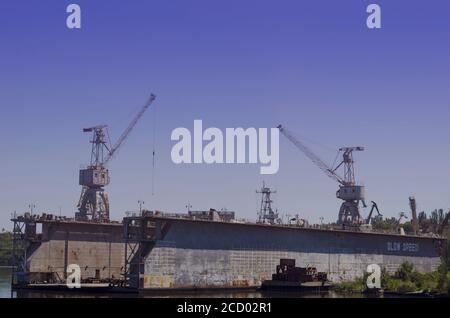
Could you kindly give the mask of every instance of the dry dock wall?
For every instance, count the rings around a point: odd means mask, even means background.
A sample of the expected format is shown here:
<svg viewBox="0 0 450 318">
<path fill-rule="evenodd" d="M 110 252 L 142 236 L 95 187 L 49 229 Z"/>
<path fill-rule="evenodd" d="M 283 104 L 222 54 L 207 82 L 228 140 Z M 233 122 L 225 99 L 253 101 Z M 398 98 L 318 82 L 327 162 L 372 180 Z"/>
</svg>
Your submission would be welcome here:
<svg viewBox="0 0 450 318">
<path fill-rule="evenodd" d="M 361 277 L 369 264 L 377 264 L 391 272 L 395 271 L 404 260 L 411 261 L 419 272 L 429 272 L 435 270 L 440 263 L 437 247 L 441 240 L 403 236 L 303 229 L 282 228 L 254 225 L 174 220 L 170 225 L 167 235 L 155 245 L 145 259 L 144 279 L 141 287 L 145 289 L 176 288 L 234 288 L 259 286 L 263 280 L 271 278 L 281 258 L 291 258 L 296 260 L 297 266 L 315 265 L 318 270 L 329 273 L 329 278 L 334 282 Z"/>
<path fill-rule="evenodd" d="M 332 281 L 348 280 L 362 275 L 369 264 L 377 264 L 393 272 L 405 260 L 410 260 L 418 271 L 427 272 L 435 270 L 440 263 L 438 252 L 439 239 L 423 238 L 394 235 L 386 235 L 270 226 L 188 220 L 178 219 L 164 220 L 154 219 L 156 226 L 164 224 L 167 231 L 153 243 L 147 243 L 150 251 L 144 255 L 140 287 L 146 289 L 183 288 L 236 288 L 260 286 L 262 281 L 271 278 L 281 257 L 296 259 L 297 266 L 315 265 L 319 271 L 326 271 Z M 76 264 L 80 266 L 82 278 L 119 278 L 124 268 L 124 249 L 123 228 L 121 224 L 104 224 L 68 222 L 49 222 L 43 224 L 41 241 L 33 243 L 27 252 L 28 281 L 41 280 L 46 274 L 56 273 L 59 278 L 64 278 L 64 268 L 69 264 Z"/>
<path fill-rule="evenodd" d="M 344 280 L 350 280 L 361 277 L 369 264 L 377 264 L 388 269 L 391 273 L 395 271 L 403 261 L 407 260 L 414 263 L 416 269 L 421 272 L 429 272 L 437 269 L 440 263 L 439 258 L 394 256 L 365 254 L 354 255 L 350 254 L 339 254 L 305 253 L 282 251 L 242 250 L 204 250 L 182 249 L 163 247 L 157 247 L 148 256 L 145 265 L 144 288 L 219 288 L 256 287 L 260 286 L 263 280 L 271 279 L 273 273 L 281 258 L 295 259 L 299 266 L 311 265 L 317 267 L 318 271 L 328 272 L 330 280 L 337 282 Z"/>
<path fill-rule="evenodd" d="M 76 264 L 80 266 L 82 279 L 89 278 L 97 278 L 101 279 L 110 278 L 120 278 L 123 271 L 124 261 L 124 251 L 125 245 L 123 241 L 122 226 L 119 224 L 104 224 L 64 223 L 55 223 L 49 222 L 42 225 L 42 241 L 33 243 L 27 251 L 27 268 L 30 281 L 42 279 L 46 273 L 55 273 L 60 279 L 64 279 L 64 270 L 68 264 Z"/>
</svg>

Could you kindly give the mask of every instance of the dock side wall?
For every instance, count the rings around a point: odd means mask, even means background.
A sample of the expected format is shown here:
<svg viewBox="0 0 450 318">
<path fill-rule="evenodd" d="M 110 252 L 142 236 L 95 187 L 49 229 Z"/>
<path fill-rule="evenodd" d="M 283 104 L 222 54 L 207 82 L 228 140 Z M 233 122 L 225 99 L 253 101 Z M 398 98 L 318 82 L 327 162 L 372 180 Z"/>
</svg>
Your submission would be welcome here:
<svg viewBox="0 0 450 318">
<path fill-rule="evenodd" d="M 82 279 L 89 278 L 97 278 L 101 279 L 110 278 L 119 278 L 124 266 L 124 251 L 125 245 L 122 238 L 122 226 L 89 225 L 79 224 L 52 224 L 48 223 L 43 225 L 43 238 L 42 242 L 34 243 L 30 248 L 27 257 L 27 269 L 31 280 L 38 279 L 48 273 L 54 273 L 61 279 L 65 278 L 64 272 L 67 265 L 72 264 L 76 264 L 80 267 Z"/>
<path fill-rule="evenodd" d="M 295 259 L 297 266 L 304 267 L 308 265 L 315 266 L 320 271 L 327 272 L 333 282 L 354 279 L 363 275 L 369 264 L 377 264 L 393 273 L 404 260 L 411 261 L 419 272 L 428 272 L 436 270 L 440 263 L 437 245 L 440 240 L 394 235 L 384 235 L 336 231 L 316 231 L 307 229 L 258 226 L 207 222 L 173 221 L 166 236 L 156 244 L 146 257 L 143 284 L 143 289 L 176 288 L 232 288 L 260 286 L 262 281 L 271 278 L 281 258 Z"/>
</svg>

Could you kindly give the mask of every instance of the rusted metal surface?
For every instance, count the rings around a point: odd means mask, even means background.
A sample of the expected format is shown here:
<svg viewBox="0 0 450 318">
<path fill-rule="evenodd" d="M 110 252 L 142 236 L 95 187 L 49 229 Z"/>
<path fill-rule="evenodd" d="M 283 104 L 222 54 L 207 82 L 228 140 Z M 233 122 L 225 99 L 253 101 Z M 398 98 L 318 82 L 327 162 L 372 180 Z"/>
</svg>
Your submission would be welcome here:
<svg viewBox="0 0 450 318">
<path fill-rule="evenodd" d="M 145 275 L 144 278 L 144 288 L 172 288 L 174 280 L 173 276 L 169 275 Z"/>
<path fill-rule="evenodd" d="M 311 266 L 303 267 L 296 267 L 295 259 L 280 259 L 280 264 L 276 266 L 276 273 L 272 275 L 272 280 L 277 281 L 298 282 L 302 283 L 306 282 L 321 281 L 327 281 L 327 272 L 318 272 L 316 267 Z"/>
<path fill-rule="evenodd" d="M 231 287 L 238 288 L 249 287 L 250 285 L 248 280 L 243 279 L 241 280 L 233 280 L 231 285 L 233 286 Z"/>
</svg>

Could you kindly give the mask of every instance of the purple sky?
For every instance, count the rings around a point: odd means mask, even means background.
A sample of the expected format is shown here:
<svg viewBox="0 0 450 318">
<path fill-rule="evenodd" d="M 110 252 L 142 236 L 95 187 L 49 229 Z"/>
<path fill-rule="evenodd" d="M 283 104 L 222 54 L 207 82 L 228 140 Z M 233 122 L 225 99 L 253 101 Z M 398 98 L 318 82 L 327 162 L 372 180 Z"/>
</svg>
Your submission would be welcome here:
<svg viewBox="0 0 450 318">
<path fill-rule="evenodd" d="M 0 227 L 10 227 L 8 220 L 12 211 L 24 212 L 32 202 L 42 211 L 74 215 L 79 194 L 78 168 L 89 161 L 89 136 L 82 133 L 80 128 L 108 122 L 112 138 L 116 139 L 151 92 L 158 96 L 153 108 L 145 115 L 119 154 L 110 165 L 112 182 L 108 188 L 113 218 L 120 219 L 126 210 L 137 210 L 137 200 L 144 200 L 146 208 L 182 212 L 189 202 L 194 209 L 225 208 L 235 210 L 240 217 L 255 218 L 258 198 L 254 191 L 264 181 L 276 189 L 275 205 L 281 213 L 297 214 L 315 223 L 323 216 L 327 222 L 336 220 L 340 202 L 334 197 L 337 186 L 286 140 L 280 137 L 280 172 L 273 176 L 260 176 L 259 165 L 174 165 L 170 158 L 170 132 L 177 127 L 193 128 L 193 119 L 202 119 L 204 127 L 274 127 L 280 123 L 315 143 L 307 144 L 327 162 L 333 162 L 336 153 L 316 144 L 321 144 L 333 149 L 349 145 L 365 145 L 366 151 L 356 155 L 356 176 L 367 188 L 367 201 L 375 200 L 385 216 L 397 216 L 400 211 L 408 211 L 408 197 L 415 194 L 419 211 L 450 207 L 450 152 L 448 123 L 450 116 L 450 3 L 444 0 L 422 1 L 364 1 L 358 0 L 334 1 L 260 1 L 253 0 L 201 1 L 35 1 L 3 0 L 0 12 L 0 137 L 2 153 L 0 157 Z M 67 30 L 65 7 L 74 2 L 82 7 L 82 30 Z M 379 3 L 382 9 L 382 30 L 368 30 L 365 24 L 368 3 Z M 156 169 L 152 171 L 152 152 L 154 132 L 156 140 Z M 155 176 L 155 193 L 152 197 L 152 172 Z"/>
</svg>

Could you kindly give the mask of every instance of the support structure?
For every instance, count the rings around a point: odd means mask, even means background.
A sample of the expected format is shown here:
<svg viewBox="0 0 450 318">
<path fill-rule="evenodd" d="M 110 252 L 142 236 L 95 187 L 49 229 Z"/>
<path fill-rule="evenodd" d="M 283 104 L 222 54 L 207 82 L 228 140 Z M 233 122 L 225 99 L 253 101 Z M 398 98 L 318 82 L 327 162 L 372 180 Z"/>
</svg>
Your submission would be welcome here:
<svg viewBox="0 0 450 318">
<path fill-rule="evenodd" d="M 15 286 L 23 284 L 28 280 L 27 251 L 32 250 L 43 241 L 42 233 L 38 233 L 37 226 L 41 221 L 29 212 L 19 216 L 15 214 L 11 220 L 13 222 L 12 241 L 12 264 L 13 268 L 12 277 L 12 286 Z"/>
<path fill-rule="evenodd" d="M 138 288 L 142 286 L 140 279 L 140 275 L 142 270 L 142 261 L 141 248 L 142 238 L 141 231 L 143 227 L 142 221 L 140 216 L 128 216 L 123 219 L 123 227 L 125 244 L 124 247 L 124 270 L 123 275 L 125 281 L 128 287 Z"/>
<path fill-rule="evenodd" d="M 105 129 L 107 128 L 106 124 L 93 127 L 83 129 L 83 132 L 92 132 L 93 136 L 91 142 L 92 144 L 90 165 L 85 169 L 80 170 L 79 179 L 79 183 L 82 187 L 82 191 L 80 197 L 78 205 L 79 212 L 75 215 L 78 220 L 84 220 L 93 219 L 103 221 L 109 221 L 109 202 L 108 197 L 103 188 L 108 185 L 110 181 L 109 177 L 109 173 L 104 164 L 106 154 L 110 152 L 110 149 L 107 143 Z"/>
<path fill-rule="evenodd" d="M 124 264 L 124 269 L 123 276 L 128 287 L 140 289 L 143 288 L 144 282 L 145 259 L 155 245 L 157 241 L 164 238 L 169 228 L 170 224 L 164 220 L 154 220 L 153 217 L 154 216 L 153 212 L 147 211 L 142 211 L 142 213 L 126 216 L 123 220 L 123 229 L 125 243 Z"/>
<path fill-rule="evenodd" d="M 353 151 L 363 151 L 364 147 L 344 147 L 339 149 L 342 154 L 342 161 L 333 170 L 335 173 L 342 165 L 344 172 L 344 178 L 340 180 L 340 187 L 336 194 L 337 198 L 344 200 L 339 211 L 337 223 L 344 226 L 349 225 L 359 225 L 365 222 L 360 213 L 359 205 L 360 201 L 366 208 L 365 199 L 365 191 L 364 186 L 356 185 L 354 169 Z"/>
<path fill-rule="evenodd" d="M 276 193 L 276 191 L 272 191 L 270 188 L 266 187 L 264 181 L 261 190 L 255 192 L 261 194 L 262 193 L 260 210 L 258 214 L 258 220 L 260 223 L 269 222 L 270 224 L 274 224 L 276 219 L 278 218 L 278 213 L 274 212 L 271 205 L 273 201 L 272 202 L 271 195 L 272 193 Z"/>
<path fill-rule="evenodd" d="M 12 271 L 11 280 L 12 286 L 16 286 L 26 281 L 26 255 L 27 243 L 25 239 L 25 223 L 23 219 L 19 219 L 15 214 L 11 221 L 13 222 L 12 241 Z"/>
</svg>

